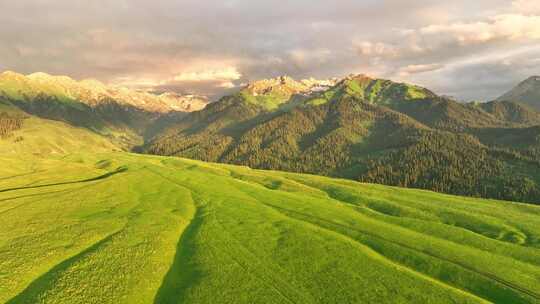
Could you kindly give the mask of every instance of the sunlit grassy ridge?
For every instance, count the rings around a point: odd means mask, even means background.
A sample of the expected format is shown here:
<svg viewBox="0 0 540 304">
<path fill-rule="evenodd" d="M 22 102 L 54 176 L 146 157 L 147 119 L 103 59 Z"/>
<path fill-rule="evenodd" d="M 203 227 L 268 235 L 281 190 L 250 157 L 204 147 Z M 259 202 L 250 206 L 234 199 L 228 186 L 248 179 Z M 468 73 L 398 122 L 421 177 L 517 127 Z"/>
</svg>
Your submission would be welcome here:
<svg viewBox="0 0 540 304">
<path fill-rule="evenodd" d="M 80 109 L 82 107 L 81 103 L 76 100 L 76 98 L 70 95 L 65 88 L 58 84 L 52 85 L 49 83 L 31 82 L 28 78 L 18 74 L 10 72 L 6 72 L 0 75 L 0 90 L 5 96 L 3 97 L 15 100 L 19 100 L 32 99 L 38 97 L 40 94 L 49 97 L 54 98 L 60 103 L 65 103 L 66 106 L 75 107 Z"/>
<path fill-rule="evenodd" d="M 276 92 L 278 93 L 273 92 L 270 94 L 255 96 L 249 94 L 245 92 L 241 92 L 237 94 L 241 99 L 248 103 L 260 106 L 265 109 L 272 110 L 278 108 L 281 104 L 285 103 L 290 99 L 290 95 L 281 94 L 281 92 Z"/>
<path fill-rule="evenodd" d="M 39 118 L 35 116 L 27 114 L 14 107 L 0 102 L 0 114 L 5 114 L 23 117 L 22 126 L 5 137 L 0 137 L 0 155 L 42 155 L 70 153 L 76 151 L 99 152 L 116 151 L 121 150 L 105 138 L 86 129 L 71 126 L 63 122 Z"/>
<path fill-rule="evenodd" d="M 427 98 L 431 98 L 436 95 L 428 90 L 414 85 L 402 83 L 397 83 L 389 80 L 379 79 L 373 79 L 362 75 L 358 75 L 345 79 L 334 87 L 326 91 L 319 96 L 308 100 L 306 104 L 319 105 L 331 101 L 346 97 L 351 97 L 374 104 L 392 105 L 415 100 L 421 100 Z"/>
<path fill-rule="evenodd" d="M 11 164 L 0 169 L 0 302 L 13 303 L 415 303 L 539 303 L 540 296 L 540 208 L 529 205 L 449 196 L 423 191 L 402 189 L 313 176 L 267 171 L 188 160 L 117 153 L 91 155 L 71 155 L 49 159 L 0 157 L 0 161 Z"/>
</svg>

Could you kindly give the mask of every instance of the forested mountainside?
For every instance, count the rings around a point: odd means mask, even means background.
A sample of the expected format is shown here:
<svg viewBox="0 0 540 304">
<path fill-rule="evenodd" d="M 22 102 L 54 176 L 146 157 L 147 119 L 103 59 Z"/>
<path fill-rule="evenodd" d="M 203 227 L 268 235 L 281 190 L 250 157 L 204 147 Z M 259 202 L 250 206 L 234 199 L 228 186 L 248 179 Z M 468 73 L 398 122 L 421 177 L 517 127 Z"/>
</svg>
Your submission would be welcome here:
<svg viewBox="0 0 540 304">
<path fill-rule="evenodd" d="M 437 95 L 431 91 L 421 87 L 358 75 L 348 77 L 324 89 L 312 90 L 289 78 L 274 79 L 251 84 L 236 94 L 224 98 L 201 111 L 190 114 L 174 122 L 145 146 L 145 152 L 163 155 L 173 155 L 209 161 L 247 165 L 256 168 L 320 174 L 382 184 L 429 189 L 447 193 L 540 203 L 540 128 L 540 113 L 525 105 L 509 101 L 495 101 L 487 103 L 460 103 Z"/>
</svg>

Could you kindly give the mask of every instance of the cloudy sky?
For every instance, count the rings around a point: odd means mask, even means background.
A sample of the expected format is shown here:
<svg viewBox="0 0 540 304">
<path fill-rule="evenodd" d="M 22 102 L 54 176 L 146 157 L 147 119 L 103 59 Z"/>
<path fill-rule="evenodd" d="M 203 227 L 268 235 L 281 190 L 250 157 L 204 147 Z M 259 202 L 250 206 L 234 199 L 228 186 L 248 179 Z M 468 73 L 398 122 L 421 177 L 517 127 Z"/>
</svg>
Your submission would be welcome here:
<svg viewBox="0 0 540 304">
<path fill-rule="evenodd" d="M 12 70 L 26 74 L 38 71 L 68 75 L 77 79 L 95 78 L 107 83 L 144 88 L 168 89 L 184 92 L 219 94 L 248 81 L 286 74 L 297 78 L 314 77 L 319 78 L 340 77 L 352 73 L 360 73 L 423 85 L 441 94 L 451 95 L 464 100 L 494 98 L 529 76 L 540 73 L 540 0 L 458 0 L 450 1 L 428 0 L 293 0 L 287 1 L 245 0 L 19 0 L 0 2 L 0 70 Z"/>
</svg>

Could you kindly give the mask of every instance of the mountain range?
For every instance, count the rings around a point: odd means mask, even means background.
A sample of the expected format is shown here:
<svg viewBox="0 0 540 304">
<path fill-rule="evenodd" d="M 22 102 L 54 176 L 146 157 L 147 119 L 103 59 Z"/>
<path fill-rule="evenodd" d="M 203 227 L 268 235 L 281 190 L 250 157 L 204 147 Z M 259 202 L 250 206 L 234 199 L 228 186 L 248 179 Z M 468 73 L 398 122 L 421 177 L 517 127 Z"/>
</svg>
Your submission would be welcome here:
<svg viewBox="0 0 540 304">
<path fill-rule="evenodd" d="M 537 173 L 540 165 L 540 113 L 527 105 L 512 101 L 495 101 L 484 103 L 461 103 L 439 96 L 426 88 L 358 75 L 352 75 L 328 87 L 314 91 L 304 88 L 300 82 L 285 78 L 255 82 L 233 95 L 225 97 L 201 111 L 191 113 L 168 127 L 144 146 L 143 152 L 162 155 L 172 155 L 208 161 L 246 165 L 254 168 L 279 170 L 326 175 L 368 182 L 427 189 L 456 194 L 534 202 L 540 202 L 540 178 Z"/>
<path fill-rule="evenodd" d="M 66 76 L 52 76 L 45 73 L 34 73 L 27 76 L 13 72 L 8 71 L 0 74 L 0 98 L 29 113 L 44 118 L 63 121 L 72 125 L 87 128 L 111 139 L 114 143 L 126 148 L 142 143 L 148 127 L 161 117 L 173 115 L 180 116 L 185 113 L 202 109 L 209 101 L 203 96 L 183 95 L 167 92 L 159 95 L 127 89 L 128 88 L 107 86 L 99 81 L 90 79 L 81 81 L 76 81 Z"/>
<path fill-rule="evenodd" d="M 10 151 L 19 151 L 18 147 L 35 139 L 30 147 L 40 147 L 37 135 L 19 136 L 16 130 L 29 128 L 28 117 L 44 126 L 57 120 L 70 132 L 64 138 L 76 138 L 81 131 L 94 141 L 104 138 L 113 145 L 98 145 L 106 149 L 118 148 L 152 154 L 177 156 L 207 161 L 245 165 L 254 168 L 280 170 L 345 178 L 359 181 L 433 190 L 448 193 L 527 202 L 540 203 L 540 125 L 539 99 L 535 102 L 538 92 L 537 77 L 531 78 L 497 100 L 484 103 L 460 103 L 419 86 L 359 75 L 322 81 L 311 79 L 298 81 L 286 76 L 252 82 L 233 94 L 211 103 L 203 97 L 178 95 L 174 93 L 155 94 L 108 86 L 93 80 L 76 81 L 70 78 L 38 73 L 26 76 L 11 72 L 0 74 L 0 98 L 4 111 L 0 121 Z M 47 150 L 58 151 L 59 145 Z"/>
</svg>

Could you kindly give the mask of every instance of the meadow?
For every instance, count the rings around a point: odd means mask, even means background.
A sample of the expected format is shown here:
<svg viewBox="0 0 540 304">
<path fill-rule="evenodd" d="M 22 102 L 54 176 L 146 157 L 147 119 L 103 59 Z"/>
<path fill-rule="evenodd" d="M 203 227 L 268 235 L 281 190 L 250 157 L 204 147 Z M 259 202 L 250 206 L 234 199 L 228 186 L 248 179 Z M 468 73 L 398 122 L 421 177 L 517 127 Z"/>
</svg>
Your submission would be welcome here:
<svg viewBox="0 0 540 304">
<path fill-rule="evenodd" d="M 246 167 L 207 163 L 192 160 L 111 152 L 86 154 L 54 154 L 47 157 L 0 154 L 0 249 L 0 303 L 464 303 L 540 303 L 540 206 L 438 194 L 433 192 L 376 185 L 309 175 L 250 169 Z"/>
</svg>

